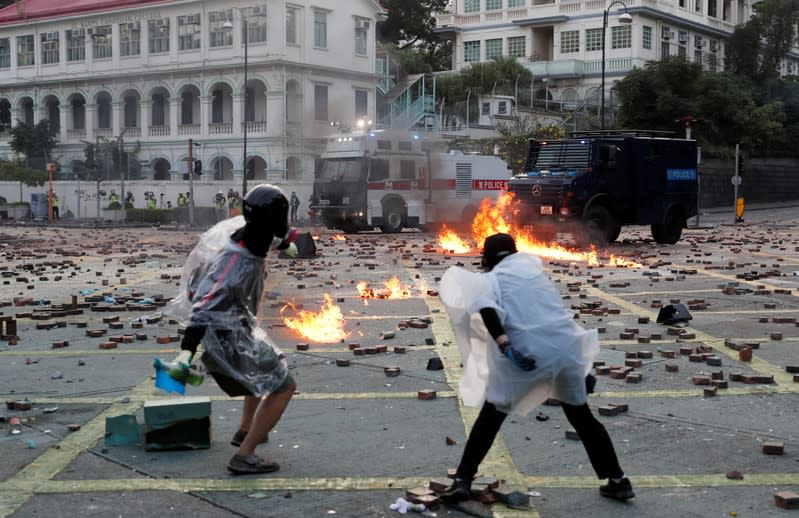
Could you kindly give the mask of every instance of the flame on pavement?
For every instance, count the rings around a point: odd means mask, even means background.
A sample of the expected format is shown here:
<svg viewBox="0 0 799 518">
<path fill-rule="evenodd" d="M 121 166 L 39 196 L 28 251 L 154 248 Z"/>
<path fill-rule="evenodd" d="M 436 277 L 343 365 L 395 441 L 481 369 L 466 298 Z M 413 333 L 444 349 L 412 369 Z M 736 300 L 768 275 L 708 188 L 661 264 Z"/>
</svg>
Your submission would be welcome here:
<svg viewBox="0 0 799 518">
<path fill-rule="evenodd" d="M 440 247 L 449 252 L 459 254 L 468 253 L 471 249 L 471 245 L 465 240 L 459 236 L 456 232 L 445 225 L 443 225 L 438 237 L 438 242 Z"/>
<path fill-rule="evenodd" d="M 533 231 L 527 228 L 521 228 L 513 224 L 513 216 L 516 211 L 515 205 L 518 203 L 512 193 L 506 192 L 501 195 L 494 201 L 488 198 L 483 200 L 479 210 L 472 223 L 470 240 L 476 248 L 481 247 L 486 237 L 498 233 L 506 233 L 513 236 L 518 250 L 534 254 L 544 258 L 556 260 L 585 262 L 589 265 L 596 266 L 600 264 L 600 259 L 594 246 L 589 252 L 565 247 L 559 244 L 542 240 L 536 237 Z M 459 236 L 445 225 L 438 236 L 438 245 L 445 250 L 453 250 L 452 243 L 459 242 L 464 244 L 461 251 L 455 253 L 466 253 L 471 247 L 467 248 L 469 240 Z M 608 266 L 618 266 L 640 268 L 644 265 L 631 260 L 611 255 L 607 262 Z"/>
<path fill-rule="evenodd" d="M 401 282 L 396 276 L 383 283 L 386 289 L 378 289 L 370 287 L 368 282 L 364 281 L 359 282 L 356 286 L 360 297 L 363 299 L 375 298 L 382 299 L 398 299 L 409 298 L 411 295 L 411 288 L 407 286 L 403 286 Z"/>
<path fill-rule="evenodd" d="M 346 239 L 346 237 L 344 235 L 340 234 L 335 234 L 332 236 L 334 241 L 345 241 Z"/>
<path fill-rule="evenodd" d="M 325 293 L 323 305 L 318 313 L 302 310 L 294 317 L 287 317 L 283 316 L 284 311 L 288 309 L 296 310 L 295 306 L 290 303 L 284 305 L 280 312 L 284 323 L 287 327 L 296 331 L 304 338 L 319 343 L 337 343 L 348 338 L 351 334 L 344 330 L 344 319 L 340 308 L 332 302 L 331 296 Z"/>
</svg>

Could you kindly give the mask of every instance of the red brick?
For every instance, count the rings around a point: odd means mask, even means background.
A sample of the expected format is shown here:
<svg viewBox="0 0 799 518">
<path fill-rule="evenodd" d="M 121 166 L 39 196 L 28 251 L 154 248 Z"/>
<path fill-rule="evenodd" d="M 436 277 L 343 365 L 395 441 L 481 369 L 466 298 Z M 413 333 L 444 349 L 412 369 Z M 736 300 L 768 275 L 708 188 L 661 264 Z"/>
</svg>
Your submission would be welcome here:
<svg viewBox="0 0 799 518">
<path fill-rule="evenodd" d="M 112 341 L 108 341 L 104 342 L 99 343 L 99 349 L 108 350 L 117 348 L 117 343 Z"/>
<path fill-rule="evenodd" d="M 764 454 L 777 455 L 782 455 L 784 452 L 784 442 L 780 441 L 764 441 L 762 445 L 762 451 Z"/>
<path fill-rule="evenodd" d="M 694 353 L 689 355 L 689 361 L 692 362 L 703 362 L 705 357 L 701 354 L 697 353 Z"/>
<path fill-rule="evenodd" d="M 603 366 L 605 365 L 601 366 L 596 366 L 595 371 L 596 375 L 609 375 L 611 370 L 609 366 Z"/>
<path fill-rule="evenodd" d="M 714 386 L 711 387 L 707 388 L 705 388 L 703 392 L 705 398 L 706 397 L 712 397 L 717 395 L 717 393 L 718 387 Z"/>
<path fill-rule="evenodd" d="M 781 491 L 773 494 L 775 500 L 775 504 L 779 507 L 785 509 L 799 509 L 799 493 L 794 492 L 790 491 Z"/>
<path fill-rule="evenodd" d="M 692 383 L 695 385 L 710 385 L 711 379 L 709 376 L 703 375 L 694 375 L 696 376 L 692 376 Z"/>
<path fill-rule="evenodd" d="M 169 336 L 165 336 L 167 337 L 158 337 L 156 340 L 158 344 L 168 344 L 172 341 L 171 340 Z"/>
<path fill-rule="evenodd" d="M 681 346 L 679 349 L 680 354 L 683 355 L 691 355 L 693 352 L 693 347 L 689 346 Z"/>
<path fill-rule="evenodd" d="M 305 351 L 309 350 L 309 346 L 310 347 L 308 343 L 299 343 L 297 344 L 296 345 L 296 350 L 301 351 Z"/>
<path fill-rule="evenodd" d="M 711 380 L 711 385 L 718 388 L 719 389 L 727 389 L 728 387 L 728 381 L 726 380 Z"/>
<path fill-rule="evenodd" d="M 385 367 L 384 370 L 385 375 L 389 377 L 395 377 L 400 375 L 401 371 L 402 370 L 398 367 Z"/>
<path fill-rule="evenodd" d="M 359 348 L 360 346 L 360 344 L 356 343 L 349 343 L 348 346 L 349 350 L 353 350 Z"/>
<path fill-rule="evenodd" d="M 651 351 L 639 351 L 637 354 L 638 358 L 646 359 L 650 359 L 653 358 L 653 352 Z"/>
<path fill-rule="evenodd" d="M 774 341 L 779 341 L 783 339 L 783 334 L 774 332 L 775 333 L 770 333 L 770 339 Z"/>
<path fill-rule="evenodd" d="M 746 347 L 738 351 L 739 355 L 739 361 L 748 362 L 752 360 L 752 348 L 750 347 Z"/>
<path fill-rule="evenodd" d="M 629 360 L 625 360 L 625 366 L 629 367 L 638 368 L 642 367 L 642 360 L 638 359 L 627 359 Z"/>
<path fill-rule="evenodd" d="M 423 400 L 431 400 L 436 399 L 437 395 L 437 391 L 430 389 L 426 389 L 418 391 L 417 395 L 418 399 Z"/>
<path fill-rule="evenodd" d="M 679 370 L 679 365 L 675 363 L 667 363 L 666 362 L 665 367 L 666 372 L 678 372 Z"/>
<path fill-rule="evenodd" d="M 665 349 L 660 352 L 661 356 L 662 357 L 668 359 L 674 359 L 676 356 L 676 352 L 673 350 L 665 350 Z"/>
<path fill-rule="evenodd" d="M 407 349 L 405 346 L 395 346 L 393 350 L 394 353 L 397 354 L 405 354 Z"/>
<path fill-rule="evenodd" d="M 618 415 L 619 411 L 617 407 L 609 405 L 604 405 L 606 406 L 601 406 L 597 408 L 599 415 L 606 416 L 614 416 Z"/>
<path fill-rule="evenodd" d="M 336 359 L 336 365 L 340 367 L 346 367 L 350 366 L 350 360 L 346 359 Z"/>
<path fill-rule="evenodd" d="M 626 377 L 625 376 L 625 381 L 628 383 L 641 383 L 642 381 L 642 374 L 640 373 L 628 373 Z"/>
</svg>

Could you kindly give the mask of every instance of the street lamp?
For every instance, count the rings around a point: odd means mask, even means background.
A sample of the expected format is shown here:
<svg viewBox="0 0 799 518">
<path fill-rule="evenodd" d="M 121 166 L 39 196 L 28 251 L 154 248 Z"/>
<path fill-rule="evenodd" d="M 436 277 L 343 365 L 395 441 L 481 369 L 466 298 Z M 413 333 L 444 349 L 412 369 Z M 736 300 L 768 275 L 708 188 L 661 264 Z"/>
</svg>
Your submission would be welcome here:
<svg viewBox="0 0 799 518">
<path fill-rule="evenodd" d="M 240 8 L 232 6 L 228 8 L 238 11 L 243 23 L 244 57 L 244 70 L 243 93 L 244 102 L 243 115 L 243 171 L 241 200 L 243 200 L 247 192 L 247 135 L 248 131 L 247 118 L 247 91 L 248 69 L 248 42 L 249 38 L 248 23 L 246 15 Z M 225 31 L 233 31 L 233 22 L 227 19 L 222 26 Z"/>
<path fill-rule="evenodd" d="M 608 15 L 610 10 L 614 5 L 618 4 L 622 6 L 625 11 L 619 16 L 618 21 L 621 24 L 632 24 L 632 17 L 627 11 L 627 6 L 620 0 L 614 0 L 603 13 L 602 44 L 602 61 L 601 76 L 600 99 L 600 127 L 603 131 L 605 127 L 605 115 L 604 111 L 605 105 L 605 70 L 606 64 L 605 60 L 606 52 L 606 30 L 608 23 Z"/>
</svg>

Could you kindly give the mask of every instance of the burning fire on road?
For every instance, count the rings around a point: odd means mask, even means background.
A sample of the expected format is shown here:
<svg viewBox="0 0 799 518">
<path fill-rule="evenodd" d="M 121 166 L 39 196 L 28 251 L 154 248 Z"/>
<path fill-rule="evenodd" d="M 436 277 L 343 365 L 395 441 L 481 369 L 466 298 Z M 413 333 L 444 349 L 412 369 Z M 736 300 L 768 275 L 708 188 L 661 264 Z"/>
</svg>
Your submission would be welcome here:
<svg viewBox="0 0 799 518">
<path fill-rule="evenodd" d="M 506 233 L 513 236 L 520 251 L 531 253 L 547 259 L 585 262 L 590 266 L 600 265 L 600 258 L 595 248 L 590 251 L 584 251 L 568 248 L 556 243 L 544 241 L 536 237 L 530 229 L 519 227 L 512 222 L 515 201 L 512 193 L 504 193 L 495 201 L 484 199 L 472 223 L 471 236 L 467 238 L 459 235 L 444 225 L 438 236 L 438 244 L 444 250 L 454 253 L 468 253 L 474 248 L 479 248 L 487 237 L 496 233 Z M 607 265 L 624 267 L 641 268 L 645 266 L 628 259 L 612 255 L 607 260 Z"/>
<path fill-rule="evenodd" d="M 368 282 L 364 281 L 359 282 L 356 286 L 360 297 L 364 299 L 376 298 L 381 299 L 398 299 L 409 298 L 411 295 L 411 288 L 402 284 L 398 277 L 394 277 L 383 283 L 386 289 L 379 289 L 370 287 Z"/>
<path fill-rule="evenodd" d="M 281 308 L 280 313 L 284 323 L 287 327 L 296 331 L 304 338 L 317 343 L 337 343 L 348 338 L 351 334 L 344 330 L 344 318 L 340 308 L 333 303 L 331 296 L 325 293 L 323 305 L 318 313 L 302 310 L 294 317 L 283 316 L 284 312 L 288 310 L 296 311 L 296 306 L 289 302 Z"/>
</svg>

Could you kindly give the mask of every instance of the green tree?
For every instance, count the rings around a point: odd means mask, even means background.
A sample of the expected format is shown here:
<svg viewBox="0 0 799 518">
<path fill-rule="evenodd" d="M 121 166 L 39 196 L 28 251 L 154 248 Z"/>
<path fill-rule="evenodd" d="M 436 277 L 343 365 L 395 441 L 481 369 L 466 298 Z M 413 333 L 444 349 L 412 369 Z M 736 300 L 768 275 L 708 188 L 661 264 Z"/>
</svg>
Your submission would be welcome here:
<svg viewBox="0 0 799 518">
<path fill-rule="evenodd" d="M 13 151 L 23 154 L 26 158 L 27 166 L 38 169 L 45 169 L 46 163 L 50 162 L 54 162 L 53 150 L 58 142 L 55 129 L 51 128 L 47 120 L 42 120 L 34 125 L 28 124 L 20 121 L 10 130 L 11 138 L 10 145 Z"/>
<path fill-rule="evenodd" d="M 386 43 L 392 43 L 397 45 L 401 48 L 407 48 L 413 46 L 419 42 L 435 42 L 437 38 L 434 32 L 436 22 L 433 13 L 445 11 L 449 0 L 381 0 L 381 4 L 387 9 L 387 18 L 377 23 L 377 32 L 379 41 Z"/>
<path fill-rule="evenodd" d="M 779 66 L 783 57 L 792 49 L 796 40 L 796 27 L 799 22 L 799 0 L 764 0 L 753 5 L 754 14 L 750 20 L 736 28 L 728 44 L 725 57 L 727 69 L 739 75 L 760 81 L 779 77 Z"/>
<path fill-rule="evenodd" d="M 48 174 L 42 170 L 38 170 L 27 167 L 20 161 L 2 161 L 0 164 L 0 181 L 14 181 L 20 183 L 20 203 L 22 200 L 22 185 L 32 186 L 41 186 L 48 181 Z"/>
<path fill-rule="evenodd" d="M 690 63 L 680 57 L 673 57 L 660 61 L 647 63 L 644 68 L 634 70 L 616 85 L 620 101 L 619 118 L 621 127 L 676 131 L 681 134 L 684 128 L 677 120 L 689 115 L 702 120 L 692 135 L 710 154 L 727 155 L 737 142 L 758 154 L 787 148 L 789 140 L 784 125 L 786 118 L 784 105 L 780 100 L 757 101 L 757 84 L 731 74 L 704 72 L 700 64 Z"/>
</svg>

